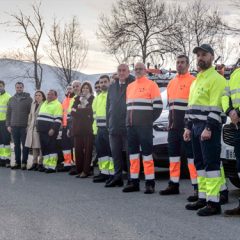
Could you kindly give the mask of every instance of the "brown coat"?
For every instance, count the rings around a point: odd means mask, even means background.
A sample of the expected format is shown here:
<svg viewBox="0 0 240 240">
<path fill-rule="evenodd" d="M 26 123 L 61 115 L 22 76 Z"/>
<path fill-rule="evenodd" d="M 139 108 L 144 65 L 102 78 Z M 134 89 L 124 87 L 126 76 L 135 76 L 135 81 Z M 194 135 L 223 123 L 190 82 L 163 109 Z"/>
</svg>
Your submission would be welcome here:
<svg viewBox="0 0 240 240">
<path fill-rule="evenodd" d="M 40 144 L 39 135 L 36 128 L 36 121 L 38 113 L 40 109 L 42 103 L 36 108 L 36 102 L 34 101 L 31 106 L 31 108 L 28 119 L 27 135 L 26 139 L 25 146 L 31 148 L 41 148 Z M 36 111 L 34 110 L 36 109 Z"/>
</svg>

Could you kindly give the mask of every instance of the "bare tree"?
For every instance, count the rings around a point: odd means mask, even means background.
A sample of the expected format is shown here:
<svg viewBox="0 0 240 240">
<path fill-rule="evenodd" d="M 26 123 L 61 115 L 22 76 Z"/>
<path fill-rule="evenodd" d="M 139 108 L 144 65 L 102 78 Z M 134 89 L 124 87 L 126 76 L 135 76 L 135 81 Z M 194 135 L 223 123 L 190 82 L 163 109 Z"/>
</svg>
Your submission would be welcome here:
<svg viewBox="0 0 240 240">
<path fill-rule="evenodd" d="M 118 60 L 128 62 L 135 59 L 140 60 L 144 62 L 148 61 L 152 62 L 154 55 L 160 55 L 172 51 L 171 46 L 165 42 L 167 37 L 174 28 L 177 18 L 175 14 L 173 18 L 169 16 L 169 12 L 164 3 L 157 0 L 118 0 L 116 4 L 113 4 L 110 16 L 101 15 L 99 21 L 99 28 L 97 35 L 102 41 L 105 47 L 106 52 L 117 57 Z"/>
<path fill-rule="evenodd" d="M 33 64 L 33 74 L 31 71 L 27 72 L 27 76 L 30 78 L 34 79 L 35 83 L 35 87 L 36 89 L 40 89 L 41 87 L 43 71 L 42 67 L 40 63 L 39 50 L 40 40 L 41 40 L 44 27 L 43 17 L 41 15 L 40 11 L 41 3 L 37 3 L 39 4 L 33 4 L 31 7 L 33 12 L 33 16 L 29 16 L 24 14 L 22 10 L 19 10 L 19 13 L 11 14 L 10 15 L 14 20 L 14 24 L 16 27 L 22 29 L 16 32 L 20 33 L 27 40 L 32 53 L 32 58 L 31 60 Z"/>
<path fill-rule="evenodd" d="M 79 70 L 83 65 L 87 55 L 88 49 L 88 42 L 84 38 L 81 31 L 78 19 L 74 16 L 70 22 L 65 24 L 63 28 L 61 28 L 60 23 L 58 23 L 54 20 L 49 37 L 50 42 L 51 46 L 49 51 L 48 49 L 48 56 L 57 67 L 55 68 L 56 72 L 59 77 L 61 85 L 65 87 L 75 78 L 76 70 Z"/>
</svg>

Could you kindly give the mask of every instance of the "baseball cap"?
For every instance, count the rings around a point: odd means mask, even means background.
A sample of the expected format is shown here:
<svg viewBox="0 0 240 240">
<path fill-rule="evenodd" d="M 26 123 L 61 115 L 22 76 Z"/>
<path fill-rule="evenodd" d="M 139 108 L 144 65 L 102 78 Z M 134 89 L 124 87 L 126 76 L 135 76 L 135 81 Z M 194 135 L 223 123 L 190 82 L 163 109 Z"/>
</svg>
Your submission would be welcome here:
<svg viewBox="0 0 240 240">
<path fill-rule="evenodd" d="M 211 53 L 213 55 L 214 55 L 214 51 L 212 47 L 208 44 L 203 44 L 199 46 L 194 48 L 193 51 L 194 55 L 195 54 L 199 51 L 197 50 L 203 50 L 203 51 Z"/>
</svg>

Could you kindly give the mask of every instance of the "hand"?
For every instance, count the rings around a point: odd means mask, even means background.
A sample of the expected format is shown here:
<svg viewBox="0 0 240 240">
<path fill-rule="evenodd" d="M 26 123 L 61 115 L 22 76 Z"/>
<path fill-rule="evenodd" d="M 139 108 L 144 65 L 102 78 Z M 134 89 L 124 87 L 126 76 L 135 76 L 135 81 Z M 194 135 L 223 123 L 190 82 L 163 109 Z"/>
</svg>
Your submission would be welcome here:
<svg viewBox="0 0 240 240">
<path fill-rule="evenodd" d="M 229 114 L 229 116 L 233 124 L 237 125 L 238 121 L 239 123 L 239 118 L 237 113 L 236 110 L 231 110 Z"/>
<path fill-rule="evenodd" d="M 53 129 L 50 129 L 48 133 L 49 136 L 53 136 L 55 132 Z"/>
<path fill-rule="evenodd" d="M 211 139 L 211 136 L 212 132 L 210 130 L 204 129 L 201 135 L 201 141 L 203 141 Z"/>
<path fill-rule="evenodd" d="M 69 128 L 67 131 L 67 137 L 69 137 L 70 139 L 71 136 Z"/>
<path fill-rule="evenodd" d="M 185 129 L 183 136 L 184 141 L 189 142 L 191 139 L 191 130 L 187 129 Z"/>
<path fill-rule="evenodd" d="M 7 127 L 8 132 L 11 133 L 12 130 L 11 127 Z"/>
</svg>

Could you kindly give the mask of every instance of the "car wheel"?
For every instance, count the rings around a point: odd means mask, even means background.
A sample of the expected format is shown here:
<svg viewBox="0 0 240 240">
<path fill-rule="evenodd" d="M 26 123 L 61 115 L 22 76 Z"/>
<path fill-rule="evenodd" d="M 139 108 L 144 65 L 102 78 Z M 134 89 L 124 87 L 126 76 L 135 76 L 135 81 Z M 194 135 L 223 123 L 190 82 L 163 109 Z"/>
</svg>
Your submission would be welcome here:
<svg viewBox="0 0 240 240">
<path fill-rule="evenodd" d="M 240 188 L 240 179 L 237 177 L 234 178 L 232 177 L 228 179 L 230 180 L 230 181 L 235 187 Z"/>
</svg>

